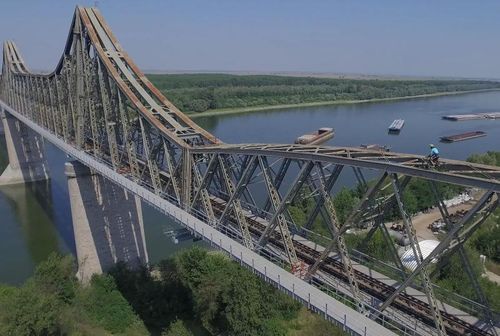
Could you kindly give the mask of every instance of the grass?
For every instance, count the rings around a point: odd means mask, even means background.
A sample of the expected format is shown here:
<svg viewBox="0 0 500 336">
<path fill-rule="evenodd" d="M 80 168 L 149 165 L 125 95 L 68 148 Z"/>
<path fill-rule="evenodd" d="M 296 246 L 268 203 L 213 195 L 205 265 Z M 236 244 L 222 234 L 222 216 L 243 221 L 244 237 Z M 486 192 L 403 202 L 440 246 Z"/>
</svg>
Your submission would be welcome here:
<svg viewBox="0 0 500 336">
<path fill-rule="evenodd" d="M 342 329 L 325 320 L 316 314 L 309 311 L 304 307 L 299 311 L 298 317 L 288 322 L 288 327 L 289 329 L 287 335 L 290 336 L 308 336 L 312 335 L 317 336 L 335 336 L 346 335 L 346 333 L 342 331 Z"/>
<path fill-rule="evenodd" d="M 495 274 L 500 276 L 500 264 L 496 263 L 493 261 L 488 259 L 485 264 L 486 269 L 491 272 Z"/>
<path fill-rule="evenodd" d="M 421 95 L 397 97 L 368 99 L 360 100 L 347 100 L 325 101 L 305 103 L 273 105 L 264 105 L 260 106 L 244 107 L 221 109 L 211 109 L 204 112 L 185 112 L 192 119 L 205 117 L 254 112 L 262 111 L 304 107 L 326 106 L 331 105 L 340 105 L 353 104 L 370 103 L 405 100 L 424 98 L 473 93 L 496 91 L 500 91 L 497 87 L 492 89 L 469 90 L 463 91 L 441 92 Z"/>
<path fill-rule="evenodd" d="M 184 319 L 183 321 L 188 329 L 192 332 L 194 336 L 211 336 L 212 334 L 197 321 L 194 319 Z"/>
</svg>

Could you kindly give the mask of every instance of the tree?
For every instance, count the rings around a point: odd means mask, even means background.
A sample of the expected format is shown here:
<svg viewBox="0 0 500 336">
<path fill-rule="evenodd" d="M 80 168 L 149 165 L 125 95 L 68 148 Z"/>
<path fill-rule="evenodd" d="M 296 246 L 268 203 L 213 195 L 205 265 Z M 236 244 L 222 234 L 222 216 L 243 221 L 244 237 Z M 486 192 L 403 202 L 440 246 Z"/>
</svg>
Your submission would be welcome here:
<svg viewBox="0 0 500 336">
<path fill-rule="evenodd" d="M 344 223 L 356 204 L 358 200 L 355 196 L 355 192 L 344 187 L 337 193 L 334 199 L 334 205 L 337 211 L 337 216 L 340 223 Z"/>
<path fill-rule="evenodd" d="M 109 275 L 94 275 L 91 280 L 90 286 L 85 288 L 81 288 L 76 299 L 78 304 L 95 324 L 113 333 L 123 333 L 130 327 L 138 322 L 138 320 L 132 309 L 117 288 L 113 278 Z"/>
<path fill-rule="evenodd" d="M 235 275 L 228 288 L 222 293 L 224 306 L 223 315 L 225 320 L 230 334 L 245 336 L 257 335 L 263 320 L 267 317 L 263 315 L 264 311 L 264 304 L 259 287 L 261 285 L 258 281 L 252 274 L 242 270 L 235 269 Z"/>
<path fill-rule="evenodd" d="M 166 331 L 162 332 L 161 336 L 194 336 L 192 332 L 188 329 L 187 328 L 182 320 L 177 320 L 170 324 L 170 325 Z"/>
<path fill-rule="evenodd" d="M 36 268 L 33 280 L 36 286 L 40 288 L 43 291 L 53 293 L 56 297 L 64 302 L 69 302 L 74 298 L 76 285 L 75 270 L 72 256 L 62 256 L 52 252 L 47 259 Z"/>
<path fill-rule="evenodd" d="M 182 281 L 191 291 L 194 304 L 194 311 L 207 329 L 215 333 L 226 332 L 232 335 L 275 335 L 271 333 L 264 333 L 265 325 L 269 319 L 287 320 L 296 317 L 300 304 L 278 292 L 269 285 L 260 281 L 257 277 L 247 270 L 243 269 L 220 254 L 207 252 L 198 248 L 193 249 L 180 255 L 176 258 L 177 270 Z"/>
<path fill-rule="evenodd" d="M 6 302 L 1 302 L 0 309 L 0 330 L 2 335 L 11 335 L 15 336 L 30 335 L 59 335 L 60 329 L 59 317 L 64 305 L 53 293 L 40 291 L 33 282 L 29 282 L 28 284 L 14 291 Z"/>
</svg>

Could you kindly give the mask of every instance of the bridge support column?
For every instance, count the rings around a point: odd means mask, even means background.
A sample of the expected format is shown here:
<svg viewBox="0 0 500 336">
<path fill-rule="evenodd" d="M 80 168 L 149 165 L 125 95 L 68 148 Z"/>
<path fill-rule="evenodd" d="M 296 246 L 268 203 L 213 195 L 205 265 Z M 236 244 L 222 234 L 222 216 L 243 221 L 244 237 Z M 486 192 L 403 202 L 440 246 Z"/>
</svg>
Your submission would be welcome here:
<svg viewBox="0 0 500 336">
<path fill-rule="evenodd" d="M 114 265 L 121 260 L 133 269 L 148 262 L 148 256 L 146 247 L 140 199 L 99 175 L 94 173 L 86 166 L 76 161 L 66 163 L 65 172 L 68 179 L 68 183 L 76 248 L 78 264 L 79 264 L 77 276 L 82 283 L 87 283 L 93 275 L 108 271 Z"/>
<path fill-rule="evenodd" d="M 48 173 L 48 167 L 45 159 L 44 144 L 42 137 L 38 135 L 21 122 L 6 111 L 0 111 L 6 142 L 9 164 L 0 177 L 0 185 L 6 185 L 45 180 L 49 178 Z"/>
</svg>

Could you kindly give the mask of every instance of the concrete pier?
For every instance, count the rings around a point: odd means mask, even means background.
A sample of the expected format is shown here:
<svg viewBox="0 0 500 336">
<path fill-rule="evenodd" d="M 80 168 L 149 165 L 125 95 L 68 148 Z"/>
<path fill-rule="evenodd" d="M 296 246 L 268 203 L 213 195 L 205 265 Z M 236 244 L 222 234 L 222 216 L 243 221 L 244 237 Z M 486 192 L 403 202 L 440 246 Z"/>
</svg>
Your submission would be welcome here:
<svg viewBox="0 0 500 336">
<path fill-rule="evenodd" d="M 93 274 L 99 274 L 107 271 L 120 260 L 133 268 L 148 262 L 148 256 L 146 247 L 140 199 L 99 175 L 94 173 L 86 166 L 76 161 L 66 162 L 65 173 L 68 178 L 68 184 L 78 264 L 77 276 L 82 283 L 87 283 Z"/>
<path fill-rule="evenodd" d="M 4 172 L 0 176 L 0 185 L 6 185 L 45 180 L 49 178 L 48 171 L 48 167 L 45 158 L 44 145 L 43 138 L 31 130 L 24 124 L 7 112 L 3 111 L 1 115 L 3 130 L 5 136 L 8 155 L 9 163 Z"/>
</svg>

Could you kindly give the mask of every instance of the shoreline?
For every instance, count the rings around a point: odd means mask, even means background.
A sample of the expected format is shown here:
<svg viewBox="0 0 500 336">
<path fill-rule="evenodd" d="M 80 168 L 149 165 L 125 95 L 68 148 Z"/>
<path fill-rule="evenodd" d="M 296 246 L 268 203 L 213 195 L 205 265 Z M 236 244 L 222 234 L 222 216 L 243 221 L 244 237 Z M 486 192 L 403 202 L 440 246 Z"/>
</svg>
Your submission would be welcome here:
<svg viewBox="0 0 500 336">
<path fill-rule="evenodd" d="M 371 103 L 395 101 L 416 99 L 456 95 L 496 91 L 500 91 L 500 88 L 492 88 L 490 89 L 469 90 L 463 91 L 458 91 L 440 92 L 420 95 L 382 98 L 378 98 L 359 100 L 349 100 L 325 101 L 305 103 L 291 104 L 269 105 L 261 106 L 245 107 L 222 109 L 208 110 L 204 112 L 194 112 L 184 113 L 191 119 L 224 115 L 249 113 L 253 112 L 305 107 L 325 106 L 334 105 L 343 105 L 358 104 Z"/>
</svg>

